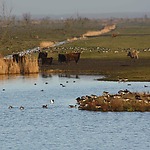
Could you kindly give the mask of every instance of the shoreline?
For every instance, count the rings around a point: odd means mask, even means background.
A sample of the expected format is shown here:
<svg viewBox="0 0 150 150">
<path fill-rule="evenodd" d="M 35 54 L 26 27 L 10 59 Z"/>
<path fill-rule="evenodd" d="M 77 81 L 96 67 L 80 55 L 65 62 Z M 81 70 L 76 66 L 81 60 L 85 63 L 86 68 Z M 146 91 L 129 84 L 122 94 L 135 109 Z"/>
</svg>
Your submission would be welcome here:
<svg viewBox="0 0 150 150">
<path fill-rule="evenodd" d="M 75 62 L 71 62 L 67 64 L 65 63 L 59 64 L 55 59 L 54 61 L 52 64 L 52 65 L 45 66 L 41 66 L 40 68 L 40 72 L 47 73 L 58 73 L 84 75 L 97 75 L 104 76 L 104 78 L 98 80 L 109 81 L 120 81 L 126 79 L 127 79 L 128 82 L 134 81 L 149 82 L 150 80 L 149 60 L 140 59 L 136 62 L 131 62 L 131 60 L 129 59 L 124 59 L 120 60 L 114 59 L 115 60 L 105 59 L 91 59 L 89 58 L 85 59 L 81 58 L 77 65 Z"/>
</svg>

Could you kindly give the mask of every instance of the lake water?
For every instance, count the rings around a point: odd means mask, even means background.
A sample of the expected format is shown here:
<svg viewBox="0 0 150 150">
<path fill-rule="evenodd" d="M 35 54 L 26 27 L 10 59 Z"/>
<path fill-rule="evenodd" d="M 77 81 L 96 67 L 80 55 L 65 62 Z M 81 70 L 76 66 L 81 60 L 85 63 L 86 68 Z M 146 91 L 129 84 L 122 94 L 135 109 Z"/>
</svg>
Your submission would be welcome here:
<svg viewBox="0 0 150 150">
<path fill-rule="evenodd" d="M 47 77 L 39 75 L 35 75 L 33 76 L 21 76 L 1 77 L 0 84 L 0 150 L 74 150 L 146 150 L 150 150 L 149 134 L 150 136 L 150 113 L 148 112 L 140 113 L 142 112 L 92 112 L 79 110 L 76 108 L 69 108 L 70 104 L 76 105 L 76 98 L 85 95 L 92 95 L 90 94 L 102 95 L 102 91 L 108 91 L 113 94 L 118 92 L 120 89 L 124 90 L 148 92 L 150 91 L 150 82 L 129 82 L 124 83 L 112 82 L 98 81 L 94 79 L 100 78 L 100 76 L 72 76 L 68 77 L 55 75 L 51 75 Z M 42 105 L 48 104 L 48 109 L 43 109 Z M 50 104 L 51 99 L 55 100 L 54 104 Z M 8 109 L 11 104 L 15 108 Z M 24 110 L 19 109 L 20 106 L 24 106 Z M 149 86 L 147 88 L 143 85 Z"/>
</svg>

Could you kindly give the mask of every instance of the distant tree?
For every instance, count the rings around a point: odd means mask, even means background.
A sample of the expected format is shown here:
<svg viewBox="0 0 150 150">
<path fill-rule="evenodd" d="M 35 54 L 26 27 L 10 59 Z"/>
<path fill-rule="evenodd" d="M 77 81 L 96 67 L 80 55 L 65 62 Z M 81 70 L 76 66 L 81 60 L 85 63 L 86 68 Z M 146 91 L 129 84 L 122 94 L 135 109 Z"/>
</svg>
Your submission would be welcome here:
<svg viewBox="0 0 150 150">
<path fill-rule="evenodd" d="M 11 23 L 11 14 L 13 9 L 11 8 L 13 7 L 9 7 L 8 9 L 7 4 L 5 0 L 1 0 L 0 3 L 0 11 L 1 9 L 0 14 L 1 22 L 2 26 L 9 26 Z"/>
<path fill-rule="evenodd" d="M 143 20 L 146 21 L 148 20 L 148 16 L 149 15 L 145 14 Z"/>
<path fill-rule="evenodd" d="M 23 22 L 27 25 L 31 24 L 31 14 L 29 13 L 25 13 L 21 16 L 23 16 Z"/>
<path fill-rule="evenodd" d="M 8 43 L 12 42 L 11 41 L 11 37 L 10 39 L 11 35 L 11 31 L 9 27 L 10 27 L 12 23 L 13 23 L 11 14 L 12 12 L 12 7 L 8 7 L 8 4 L 6 0 L 1 0 L 0 3 L 0 28 L 1 26 L 0 30 L 1 28 L 0 41 L 0 42 L 3 47 L 3 44 L 9 45 Z M 14 17 L 13 18 L 14 20 Z"/>
</svg>

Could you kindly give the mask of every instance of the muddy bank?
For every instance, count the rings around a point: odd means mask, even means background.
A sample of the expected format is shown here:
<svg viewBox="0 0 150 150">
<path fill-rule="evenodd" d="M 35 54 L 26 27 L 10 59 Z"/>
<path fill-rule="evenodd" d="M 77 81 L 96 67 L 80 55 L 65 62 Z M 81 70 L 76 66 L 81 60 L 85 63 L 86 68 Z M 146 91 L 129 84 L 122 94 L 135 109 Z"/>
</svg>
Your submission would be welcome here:
<svg viewBox="0 0 150 150">
<path fill-rule="evenodd" d="M 0 59 L 0 75 L 16 74 L 28 74 L 37 73 L 39 72 L 39 68 L 37 59 L 33 58 L 29 58 L 24 56 L 18 58 L 22 58 L 21 59 L 17 59 L 18 61 L 15 60 L 11 58 L 6 59 L 2 57 Z"/>
<path fill-rule="evenodd" d="M 135 62 L 129 59 L 112 59 L 114 60 L 108 59 L 85 59 L 81 58 L 77 64 L 74 62 L 73 61 L 67 64 L 65 63 L 58 63 L 57 59 L 53 61 L 52 65 L 39 67 L 42 72 L 55 73 L 61 73 L 80 74 L 84 74 L 95 75 L 93 74 L 103 75 L 107 77 L 103 80 L 112 80 L 117 81 L 121 78 L 128 78 L 130 82 L 131 81 L 148 81 L 150 80 L 148 72 L 149 70 L 144 68 L 149 68 L 149 60 L 147 59 L 142 59 L 142 58 Z M 143 70 L 145 71 L 140 71 Z"/>
</svg>

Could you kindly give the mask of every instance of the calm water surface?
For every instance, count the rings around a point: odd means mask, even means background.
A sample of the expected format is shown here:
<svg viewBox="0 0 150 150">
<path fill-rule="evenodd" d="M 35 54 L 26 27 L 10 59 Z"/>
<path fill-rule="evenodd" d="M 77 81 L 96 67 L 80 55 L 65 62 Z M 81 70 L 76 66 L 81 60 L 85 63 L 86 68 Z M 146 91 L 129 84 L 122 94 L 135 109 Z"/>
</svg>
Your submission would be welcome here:
<svg viewBox="0 0 150 150">
<path fill-rule="evenodd" d="M 123 90 L 128 89 L 131 91 L 143 91 L 147 92 L 150 91 L 150 82 L 130 82 L 130 87 L 128 82 L 124 83 L 112 82 L 98 81 L 94 79 L 100 78 L 100 76 L 79 76 L 79 79 L 72 75 L 70 78 L 64 77 L 60 77 L 57 75 L 52 75 L 46 78 L 39 75 L 34 76 L 26 76 L 6 77 L 2 80 L 0 80 L 0 150 L 71 150 L 115 150 L 149 150 L 150 148 L 149 138 L 150 132 L 150 113 L 148 112 L 140 113 L 142 112 L 131 112 L 133 113 L 125 112 L 96 112 L 82 111 L 75 108 L 68 108 L 69 104 L 75 105 L 76 103 L 75 99 L 79 96 L 95 94 L 97 95 L 101 95 L 103 91 L 108 91 L 111 93 L 116 93 L 121 89 Z M 43 103 L 48 105 L 48 109 L 43 109 L 42 107 Z M 55 100 L 54 104 L 50 104 L 51 99 Z M 14 108 L 12 109 L 7 109 L 11 104 Z M 24 110 L 19 109 L 20 106 L 24 106 Z M 62 84 L 66 87 L 63 87 L 59 84 Z M 144 87 L 145 84 L 149 87 Z"/>
</svg>

